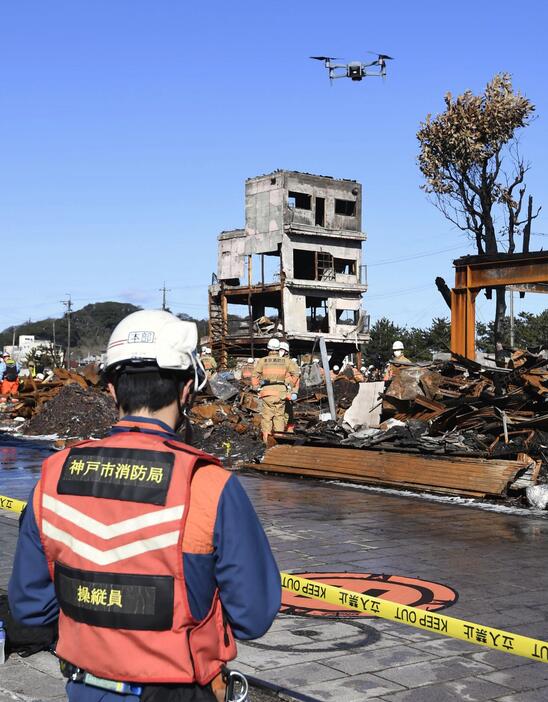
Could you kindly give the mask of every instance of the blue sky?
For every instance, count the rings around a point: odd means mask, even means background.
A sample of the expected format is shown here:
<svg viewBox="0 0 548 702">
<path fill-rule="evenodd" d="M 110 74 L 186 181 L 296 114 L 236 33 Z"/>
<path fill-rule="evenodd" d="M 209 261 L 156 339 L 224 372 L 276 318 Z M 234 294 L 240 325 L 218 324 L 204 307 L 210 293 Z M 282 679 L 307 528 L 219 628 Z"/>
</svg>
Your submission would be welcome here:
<svg viewBox="0 0 548 702">
<path fill-rule="evenodd" d="M 369 264 L 369 289 L 364 302 L 373 320 L 385 315 L 401 324 L 423 325 L 448 311 L 432 280 L 440 274 L 451 284 L 453 258 L 473 251 L 471 245 L 429 202 L 420 188 L 415 132 L 426 114 L 442 111 L 444 92 L 480 91 L 495 72 L 510 71 L 515 85 L 537 105 L 537 118 L 521 137 L 522 151 L 532 163 L 528 189 L 545 209 L 535 224 L 534 249 L 548 245 L 548 117 L 546 29 L 548 8 L 539 0 L 527 3 L 527 12 L 521 12 L 513 2 L 441 2 L 335 3 L 322 0 L 188 3 L 181 0 L 52 0 L 48 2 L 23 0 L 3 4 L 0 13 L 0 229 L 4 244 L 0 327 L 62 313 L 61 301 L 71 292 L 76 309 L 90 302 L 111 299 L 158 307 L 163 281 L 171 290 L 167 299 L 174 311 L 206 316 L 207 284 L 216 265 L 216 237 L 220 230 L 243 226 L 244 178 L 283 168 L 357 179 L 364 187 L 365 263 Z M 326 53 L 348 59 L 367 58 L 366 49 L 394 55 L 385 83 L 376 78 L 357 83 L 341 79 L 331 88 L 321 65 L 307 56 Z M 540 294 L 516 302 L 517 310 L 541 311 L 545 305 Z M 478 301 L 479 319 L 490 319 L 492 306 L 482 295 Z"/>
</svg>

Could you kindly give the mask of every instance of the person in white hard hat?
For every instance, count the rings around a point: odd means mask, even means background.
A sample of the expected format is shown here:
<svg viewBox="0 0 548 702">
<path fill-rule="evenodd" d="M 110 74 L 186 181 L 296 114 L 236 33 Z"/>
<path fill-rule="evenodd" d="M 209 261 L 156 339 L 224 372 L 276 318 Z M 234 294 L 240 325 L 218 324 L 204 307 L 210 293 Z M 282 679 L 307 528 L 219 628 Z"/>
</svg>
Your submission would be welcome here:
<svg viewBox="0 0 548 702">
<path fill-rule="evenodd" d="M 114 328 L 106 352 L 105 379 L 121 416 L 108 437 L 70 447 L 45 459 L 40 481 L 22 516 L 13 570 L 8 589 L 11 614 L 21 625 L 49 625 L 59 619 L 59 639 L 56 647 L 70 702 L 122 702 L 129 700 L 195 702 L 225 700 L 224 665 L 236 656 L 235 638 L 254 639 L 265 634 L 280 607 L 280 576 L 262 527 L 236 475 L 225 470 L 217 459 L 185 444 L 174 430 L 186 415 L 194 390 L 205 382 L 205 374 L 196 355 L 197 331 L 195 323 L 182 321 L 167 311 L 141 311 L 129 315 Z"/>
<path fill-rule="evenodd" d="M 340 369 L 339 365 L 334 365 L 330 372 L 331 381 L 333 381 L 338 377 Z"/>
<path fill-rule="evenodd" d="M 402 365 L 412 362 L 404 355 L 404 343 L 398 340 L 392 344 L 393 357 L 387 365 L 383 380 L 386 382 L 392 379 Z"/>
<path fill-rule="evenodd" d="M 285 417 L 285 402 L 288 397 L 293 394 L 298 381 L 298 372 L 290 359 L 285 356 L 280 356 L 280 342 L 278 338 L 274 337 L 267 343 L 268 355 L 258 360 L 255 366 L 252 377 L 252 387 L 259 392 L 259 396 L 262 400 L 261 427 L 263 441 L 268 445 L 269 437 L 275 432 L 283 432 L 286 426 Z"/>
<path fill-rule="evenodd" d="M 201 362 L 206 372 L 206 375 L 208 379 L 217 372 L 217 363 L 213 355 L 210 347 L 204 345 L 200 358 Z"/>
</svg>

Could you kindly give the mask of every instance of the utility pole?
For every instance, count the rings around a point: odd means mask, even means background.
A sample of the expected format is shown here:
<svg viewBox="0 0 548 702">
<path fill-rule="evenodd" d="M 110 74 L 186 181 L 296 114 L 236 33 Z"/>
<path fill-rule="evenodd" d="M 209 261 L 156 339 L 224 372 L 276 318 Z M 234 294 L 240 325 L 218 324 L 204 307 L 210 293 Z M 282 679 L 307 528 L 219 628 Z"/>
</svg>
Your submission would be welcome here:
<svg viewBox="0 0 548 702">
<path fill-rule="evenodd" d="M 163 288 L 159 289 L 162 294 L 162 310 L 167 310 L 166 298 L 166 294 L 167 292 L 171 292 L 171 289 L 166 289 L 166 285 L 164 280 Z"/>
<path fill-rule="evenodd" d="M 510 303 L 509 307 L 510 315 L 510 347 L 513 348 L 514 346 L 514 290 L 510 287 Z"/>
<path fill-rule="evenodd" d="M 67 294 L 69 299 L 61 303 L 66 306 L 67 326 L 68 330 L 67 347 L 67 351 L 66 366 L 68 370 L 70 370 L 71 352 L 71 322 L 72 306 L 71 295 Z"/>
</svg>

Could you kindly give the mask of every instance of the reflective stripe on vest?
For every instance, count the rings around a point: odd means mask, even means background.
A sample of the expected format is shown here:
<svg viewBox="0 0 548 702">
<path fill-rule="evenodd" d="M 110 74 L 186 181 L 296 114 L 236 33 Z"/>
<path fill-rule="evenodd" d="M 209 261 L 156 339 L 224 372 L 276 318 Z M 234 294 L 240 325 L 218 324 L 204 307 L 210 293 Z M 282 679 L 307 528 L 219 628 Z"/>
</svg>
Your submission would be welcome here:
<svg viewBox="0 0 548 702">
<path fill-rule="evenodd" d="M 285 380 L 288 370 L 288 362 L 285 358 L 272 356 L 266 356 L 262 368 L 262 379 L 272 384 L 278 382 L 285 385 Z"/>
<path fill-rule="evenodd" d="M 188 507 L 192 474 L 197 462 L 218 464 L 217 460 L 165 437 L 137 432 L 118 433 L 100 441 L 84 443 L 50 457 L 45 463 L 40 483 L 38 525 L 60 606 L 58 656 L 99 677 L 143 683 L 208 683 L 236 653 L 232 632 L 224 621 L 219 597 L 216 592 L 210 613 L 202 622 L 196 622 L 191 615 L 183 572 L 182 542 Z"/>
</svg>

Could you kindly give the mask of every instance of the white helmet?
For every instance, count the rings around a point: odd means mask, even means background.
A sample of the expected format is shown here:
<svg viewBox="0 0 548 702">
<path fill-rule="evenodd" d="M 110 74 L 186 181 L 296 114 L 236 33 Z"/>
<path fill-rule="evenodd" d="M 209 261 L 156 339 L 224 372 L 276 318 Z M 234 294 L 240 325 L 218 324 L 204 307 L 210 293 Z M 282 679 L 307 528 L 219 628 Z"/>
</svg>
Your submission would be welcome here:
<svg viewBox="0 0 548 702">
<path fill-rule="evenodd" d="M 284 341 L 281 341 L 280 344 L 280 350 L 282 350 L 289 354 L 289 346 L 288 342 Z"/>
<path fill-rule="evenodd" d="M 333 372 L 338 372 L 340 369 L 341 368 L 337 365 L 333 366 Z"/>
<path fill-rule="evenodd" d="M 395 341 L 392 346 L 392 350 L 403 350 L 404 348 L 404 344 L 400 341 Z"/>
<path fill-rule="evenodd" d="M 314 358 L 313 361 L 314 364 L 319 364 L 320 362 L 320 360 L 316 358 Z"/>
<path fill-rule="evenodd" d="M 247 361 L 248 364 L 252 364 L 254 363 L 254 359 L 252 358 L 248 358 Z"/>
<path fill-rule="evenodd" d="M 197 328 L 194 322 L 183 321 L 167 311 L 155 310 L 141 310 L 128 315 L 115 327 L 108 342 L 105 361 L 105 372 L 124 368 L 154 366 L 167 370 L 180 371 L 193 370 L 195 377 L 195 389 L 201 389 L 206 381 L 205 372 L 196 354 L 197 338 Z"/>
<path fill-rule="evenodd" d="M 278 351 L 280 348 L 280 342 L 278 338 L 272 338 L 268 341 L 267 348 L 267 349 L 273 351 L 273 350 Z"/>
<path fill-rule="evenodd" d="M 365 366 L 361 366 L 360 371 L 362 371 L 362 372 L 367 370 Z"/>
</svg>

